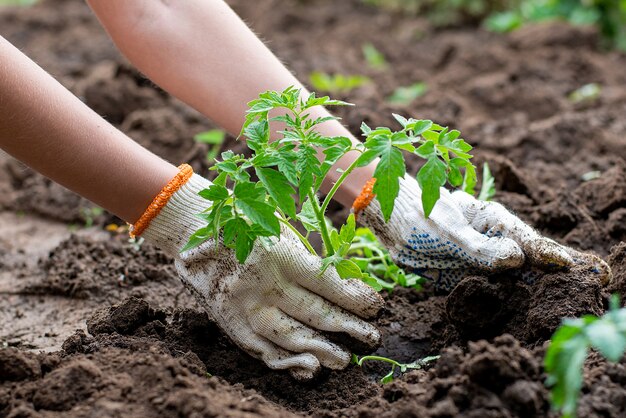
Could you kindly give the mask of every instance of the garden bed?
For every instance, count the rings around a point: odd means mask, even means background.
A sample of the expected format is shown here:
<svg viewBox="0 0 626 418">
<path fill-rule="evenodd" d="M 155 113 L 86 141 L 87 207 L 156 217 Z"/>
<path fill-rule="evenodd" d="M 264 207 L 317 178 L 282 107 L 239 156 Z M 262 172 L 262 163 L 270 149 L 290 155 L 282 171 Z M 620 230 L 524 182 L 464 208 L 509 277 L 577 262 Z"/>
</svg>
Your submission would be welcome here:
<svg viewBox="0 0 626 418">
<path fill-rule="evenodd" d="M 611 291 L 626 297 L 626 111 L 626 56 L 599 50 L 595 31 L 558 24 L 530 26 L 508 36 L 461 28 L 434 31 L 421 19 L 393 16 L 357 2 L 263 0 L 256 2 L 238 0 L 229 2 L 303 81 L 314 70 L 369 76 L 373 81 L 342 98 L 358 105 L 337 111 L 354 133 L 363 119 L 371 126 L 392 124 L 391 112 L 432 120 L 461 129 L 476 149 L 477 163 L 488 161 L 496 179 L 497 199 L 545 234 L 565 244 L 600 255 L 613 267 L 614 281 L 605 289 L 585 267 L 545 276 L 532 287 L 506 274 L 495 277 L 468 277 L 449 295 L 438 295 L 427 285 L 423 292 L 400 289 L 387 296 L 387 307 L 377 322 L 385 340 L 377 353 L 405 362 L 441 352 L 442 356 L 431 369 L 414 371 L 383 387 L 377 382 L 387 369 L 378 363 L 320 375 L 313 383 L 295 383 L 287 373 L 271 371 L 233 346 L 211 322 L 178 281 L 171 259 L 148 244 L 136 249 L 123 233 L 105 232 L 105 225 L 121 222 L 9 158 L 1 157 L 0 184 L 0 345 L 0 416 L 127 417 L 259 416 L 378 417 L 512 417 L 551 416 L 542 366 L 545 343 L 563 317 L 604 313 Z M 175 164 L 190 162 L 197 172 L 207 175 L 206 146 L 193 142 L 193 135 L 214 126 L 145 80 L 119 55 L 83 1 L 49 0 L 29 9 L 0 9 L 0 32 L 93 108 L 146 147 Z M 612 365 L 593 355 L 587 360 L 579 416 L 626 416 L 626 361 Z M 385 102 L 396 87 L 424 81 L 429 92 L 404 108 Z M 371 42 L 386 56 L 390 66 L 385 72 L 368 69 L 360 51 L 364 42 Z M 603 86 L 599 99 L 572 103 L 567 95 L 589 82 Z M 241 150 L 243 146 L 230 137 L 223 148 Z M 345 219 L 347 211 L 335 206 L 334 219 Z"/>
</svg>

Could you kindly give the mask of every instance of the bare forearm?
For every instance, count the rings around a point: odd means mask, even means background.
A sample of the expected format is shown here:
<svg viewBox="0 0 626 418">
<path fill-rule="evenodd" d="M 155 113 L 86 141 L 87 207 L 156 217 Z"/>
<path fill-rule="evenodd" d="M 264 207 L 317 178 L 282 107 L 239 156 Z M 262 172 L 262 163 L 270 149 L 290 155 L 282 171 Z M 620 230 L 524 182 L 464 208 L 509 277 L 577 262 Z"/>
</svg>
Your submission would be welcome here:
<svg viewBox="0 0 626 418">
<path fill-rule="evenodd" d="M 233 134 L 238 134 L 244 120 L 247 103 L 264 90 L 282 90 L 291 85 L 302 87 L 298 81 L 227 5 L 222 1 L 189 0 L 180 2 L 171 2 L 148 0 L 87 0 L 122 52 L 144 73 L 163 88 L 209 117 Z M 370 166 L 353 172 L 336 196 L 341 203 L 349 206 L 373 172 Z M 346 136 L 355 139 L 339 122 L 327 122 L 322 129 L 325 134 L 332 136 Z M 355 152 L 338 162 L 339 168 L 345 168 L 357 157 Z M 327 190 L 339 174 L 331 173 L 335 178 L 325 185 Z M 319 109 L 320 115 L 328 113 L 323 109 Z"/>
<path fill-rule="evenodd" d="M 176 168 L 143 148 L 110 125 L 80 101 L 43 70 L 0 36 L 0 147 L 39 172 L 130 222 L 134 222 L 164 185 L 176 174 Z"/>
</svg>

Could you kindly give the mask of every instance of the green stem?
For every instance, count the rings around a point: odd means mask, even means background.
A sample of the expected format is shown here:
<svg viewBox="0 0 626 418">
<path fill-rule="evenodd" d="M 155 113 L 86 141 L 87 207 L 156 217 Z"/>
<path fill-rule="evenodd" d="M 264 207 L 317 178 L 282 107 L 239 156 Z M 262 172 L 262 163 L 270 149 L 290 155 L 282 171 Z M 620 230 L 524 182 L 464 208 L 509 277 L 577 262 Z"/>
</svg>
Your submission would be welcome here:
<svg viewBox="0 0 626 418">
<path fill-rule="evenodd" d="M 370 356 L 365 356 L 360 358 L 357 363 L 360 367 L 364 361 L 381 361 L 386 362 L 398 367 L 399 367 L 403 366 L 398 362 L 394 360 L 385 357 L 372 355 L 368 355 Z"/>
<path fill-rule="evenodd" d="M 326 251 L 326 256 L 332 256 L 335 252 L 331 242 L 330 237 L 324 215 L 324 213 L 321 209 L 313 191 L 314 190 L 309 190 L 307 194 L 311 203 L 312 207 L 317 219 L 320 226 L 320 230 L 322 238 Z"/>
<path fill-rule="evenodd" d="M 321 208 L 322 213 L 326 213 L 327 208 L 330 202 L 339 188 L 346 178 L 356 167 L 358 158 L 357 157 L 350 165 L 341 175 L 330 190 L 326 196 L 322 205 Z M 349 151 L 357 150 L 353 149 Z"/>
<path fill-rule="evenodd" d="M 285 225 L 293 232 L 294 232 L 311 254 L 317 256 L 317 253 L 305 237 L 292 225 L 285 219 L 281 217 L 279 217 L 279 221 L 283 223 Z"/>
</svg>

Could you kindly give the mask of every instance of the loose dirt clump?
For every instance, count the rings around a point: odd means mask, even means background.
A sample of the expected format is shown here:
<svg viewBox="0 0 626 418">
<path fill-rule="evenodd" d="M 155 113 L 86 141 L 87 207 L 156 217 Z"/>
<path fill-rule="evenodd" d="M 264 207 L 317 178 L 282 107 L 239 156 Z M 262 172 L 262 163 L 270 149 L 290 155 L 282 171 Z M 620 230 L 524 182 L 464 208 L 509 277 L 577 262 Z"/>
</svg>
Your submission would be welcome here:
<svg viewBox="0 0 626 418">
<path fill-rule="evenodd" d="M 563 317 L 604 313 L 611 292 L 626 297 L 626 93 L 626 55 L 597 48 L 597 32 L 560 23 L 530 26 L 509 35 L 496 35 L 469 26 L 434 32 L 424 20 L 387 14 L 358 0 L 343 1 L 230 0 L 230 4 L 269 43 L 273 51 L 305 82 L 312 71 L 367 75 L 373 82 L 341 97 L 357 105 L 336 110 L 344 123 L 357 135 L 362 120 L 371 126 L 390 126 L 393 112 L 422 119 L 429 118 L 461 130 L 475 147 L 477 166 L 488 162 L 496 179 L 497 199 L 544 234 L 579 250 L 590 250 L 607 259 L 615 278 L 606 289 L 584 266 L 566 272 L 543 274 L 531 285 L 510 271 L 490 277 L 472 275 L 464 279 L 449 295 L 436 295 L 429 284 L 420 292 L 400 288 L 385 296 L 388 305 L 376 323 L 384 337 L 378 353 L 407 363 L 428 355 L 443 355 L 431 369 L 414 371 L 385 386 L 377 380 L 389 370 L 385 364 L 369 363 L 340 372 L 324 371 L 313 383 L 295 383 L 287 373 L 272 371 L 234 346 L 178 282 L 171 258 L 147 244 L 139 248 L 100 230 L 116 218 L 92 211 L 93 205 L 4 155 L 0 157 L 0 215 L 4 224 L 24 223 L 0 238 L 0 310 L 0 368 L 0 417 L 172 417 L 216 416 L 419 417 L 549 417 L 548 391 L 544 388 L 543 357 L 548 339 Z M 85 4 L 79 0 L 43 0 L 33 7 L 0 9 L 0 34 L 28 54 L 86 103 L 142 145 L 175 164 L 191 162 L 197 172 L 207 176 L 206 145 L 194 143 L 193 135 L 215 126 L 149 82 L 120 56 Z M 609 364 L 594 353 L 585 364 L 579 417 L 620 417 L 626 415 L 626 363 Z M 396 88 L 424 81 L 428 92 L 408 105 L 393 105 L 386 99 Z M 368 68 L 362 56 L 361 45 L 371 41 L 391 65 L 385 72 Z M 571 103 L 569 93 L 592 81 L 603 87 L 599 99 L 582 104 Z M 66 224 L 85 225 L 88 216 L 96 227 L 71 234 Z M 240 152 L 243 145 L 229 136 L 223 148 Z M 344 220 L 348 211 L 334 204 L 332 219 Z M 418 161 L 406 162 L 411 173 L 418 169 Z"/>
</svg>

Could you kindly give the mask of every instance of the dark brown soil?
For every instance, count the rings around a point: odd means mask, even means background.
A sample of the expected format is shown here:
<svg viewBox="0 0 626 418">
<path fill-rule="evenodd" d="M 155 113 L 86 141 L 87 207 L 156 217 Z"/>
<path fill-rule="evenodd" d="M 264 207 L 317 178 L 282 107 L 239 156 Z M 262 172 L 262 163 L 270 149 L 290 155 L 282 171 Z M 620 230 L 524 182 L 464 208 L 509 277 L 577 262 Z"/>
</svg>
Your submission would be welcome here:
<svg viewBox="0 0 626 418">
<path fill-rule="evenodd" d="M 496 179 L 497 199 L 549 237 L 582 250 L 590 250 L 605 258 L 614 270 L 614 281 L 605 289 L 585 266 L 563 273 L 546 274 L 531 286 L 511 275 L 466 278 L 448 295 L 435 295 L 428 285 L 423 292 L 400 289 L 387 296 L 387 308 L 377 321 L 385 340 L 377 353 L 407 362 L 432 354 L 443 354 L 431 369 L 414 371 L 385 386 L 376 382 L 388 368 L 376 362 L 338 372 L 325 372 L 312 383 L 295 383 L 286 373 L 274 372 L 235 348 L 200 309 L 177 280 L 172 260 L 153 247 L 130 244 L 124 234 L 102 232 L 105 224 L 122 222 L 109 215 L 93 213 L 91 204 L 3 155 L 0 161 L 0 324 L 0 417 L 197 417 L 201 416 L 432 417 L 551 417 L 542 364 L 546 341 L 564 317 L 604 313 L 611 291 L 626 297 L 626 86 L 626 56 L 598 49 L 595 31 L 558 24 L 535 25 L 504 37 L 472 28 L 432 31 L 424 20 L 391 15 L 363 5 L 360 1 L 231 0 L 231 4 L 303 81 L 312 70 L 369 75 L 373 82 L 342 97 L 358 105 L 337 112 L 356 134 L 362 120 L 371 125 L 391 125 L 393 111 L 458 127 L 476 148 L 478 164 L 488 161 Z M 192 135 L 215 126 L 150 83 L 120 57 L 84 3 L 78 0 L 49 0 L 28 9 L 1 9 L 0 34 L 13 42 L 99 113 L 146 147 L 175 164 L 188 161 L 202 174 L 208 175 L 204 145 L 193 143 Z M 626 361 L 611 365 L 594 353 L 586 363 L 580 417 L 621 417 L 626 415 Z M 392 106 L 384 100 L 395 88 L 424 80 L 430 91 L 407 107 Z M 391 63 L 387 71 L 368 70 L 360 50 L 364 42 L 372 42 Z M 574 105 L 567 94 L 589 82 L 603 85 L 599 100 Z M 597 170 L 600 177 L 585 182 L 582 175 Z M 335 206 L 334 220 L 344 218 L 346 211 Z M 224 148 L 242 149 L 231 137 Z"/>
</svg>

